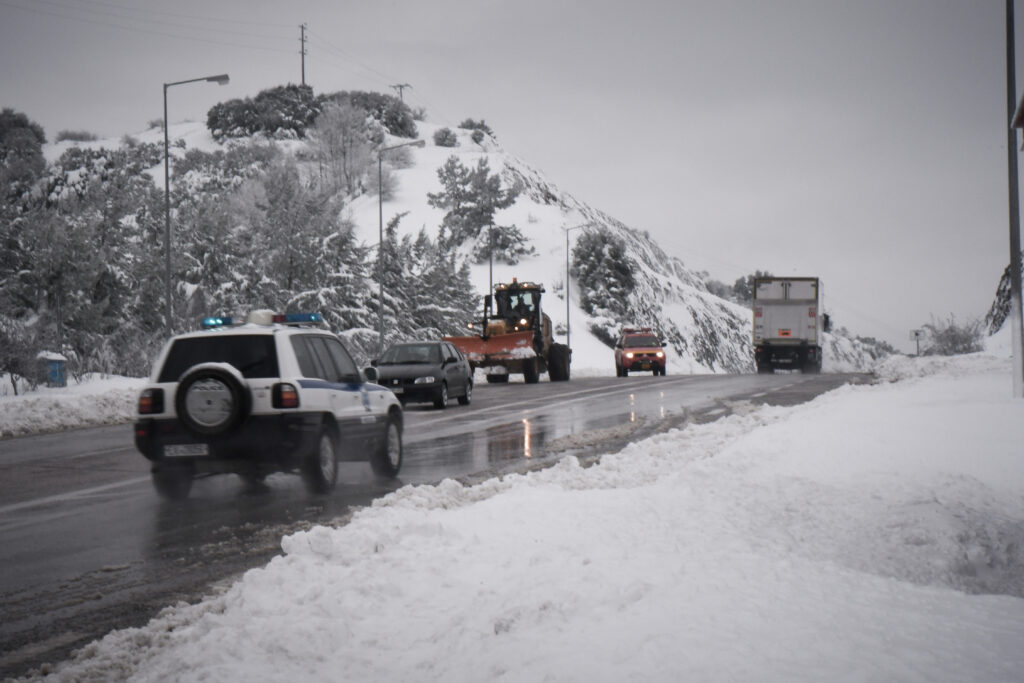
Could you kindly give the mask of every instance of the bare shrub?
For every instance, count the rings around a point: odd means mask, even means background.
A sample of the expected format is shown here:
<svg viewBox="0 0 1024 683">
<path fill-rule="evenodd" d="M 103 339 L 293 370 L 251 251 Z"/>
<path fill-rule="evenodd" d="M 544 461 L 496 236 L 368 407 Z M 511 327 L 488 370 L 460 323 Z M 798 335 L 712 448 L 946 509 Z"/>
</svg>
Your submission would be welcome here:
<svg viewBox="0 0 1024 683">
<path fill-rule="evenodd" d="M 933 318 L 932 322 L 923 326 L 928 333 L 928 340 L 922 352 L 923 355 L 939 355 L 946 356 L 966 354 L 981 351 L 983 347 L 984 324 L 979 318 L 959 325 L 952 313 L 947 320 L 937 320 Z"/>
</svg>

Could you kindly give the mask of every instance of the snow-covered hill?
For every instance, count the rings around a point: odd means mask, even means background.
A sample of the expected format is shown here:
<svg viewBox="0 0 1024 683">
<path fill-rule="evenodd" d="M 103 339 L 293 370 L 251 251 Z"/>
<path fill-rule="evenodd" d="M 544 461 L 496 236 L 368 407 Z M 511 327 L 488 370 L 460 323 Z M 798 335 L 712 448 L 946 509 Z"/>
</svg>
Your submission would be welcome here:
<svg viewBox="0 0 1024 683">
<path fill-rule="evenodd" d="M 399 228 L 403 234 L 414 234 L 422 228 L 435 233 L 445 213 L 426 202 L 427 193 L 440 191 L 437 171 L 453 154 L 468 168 L 485 158 L 493 172 L 500 173 L 504 185 L 521 189 L 515 204 L 495 214 L 495 224 L 517 226 L 537 252 L 514 265 L 498 262 L 493 263 L 493 282 L 507 282 L 515 278 L 543 283 L 548 291 L 546 308 L 556 329 L 564 334 L 568 326 L 573 353 L 574 371 L 614 373 L 611 349 L 603 341 L 624 325 L 649 325 L 657 328 L 666 342 L 670 373 L 753 372 L 750 309 L 710 294 L 702 276 L 687 267 L 678 256 L 667 254 L 647 233 L 634 229 L 563 191 L 528 163 L 504 151 L 494 138 L 487 135 L 479 145 L 471 139 L 472 131 L 457 129 L 457 147 L 438 147 L 431 141 L 438 126 L 419 121 L 420 138 L 427 141 L 424 149 L 411 149 L 415 164 L 394 171 L 400 186 L 394 197 L 383 204 L 383 222 L 405 212 Z M 581 305 L 581 284 L 569 275 L 569 307 L 565 305 L 567 263 L 576 242 L 585 231 L 607 231 L 623 243 L 626 256 L 633 264 L 635 285 L 624 307 L 633 317 L 619 319 L 589 313 Z M 844 336 L 826 336 L 826 370 L 867 371 L 875 362 L 870 349 Z M 378 240 L 380 217 L 377 195 L 364 195 L 350 205 L 351 216 L 367 244 Z M 491 273 L 488 263 L 473 266 L 473 283 L 481 293 L 488 291 Z M 388 144 L 400 144 L 406 141 L 394 138 Z"/>
</svg>

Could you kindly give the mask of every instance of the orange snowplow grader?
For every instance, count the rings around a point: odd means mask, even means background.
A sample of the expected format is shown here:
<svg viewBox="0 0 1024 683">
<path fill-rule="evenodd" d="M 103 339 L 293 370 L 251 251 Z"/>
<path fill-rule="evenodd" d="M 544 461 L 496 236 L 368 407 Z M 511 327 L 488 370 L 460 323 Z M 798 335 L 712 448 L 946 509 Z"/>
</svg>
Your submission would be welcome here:
<svg viewBox="0 0 1024 683">
<path fill-rule="evenodd" d="M 511 373 L 522 373 L 526 383 L 537 383 L 541 372 L 548 372 L 551 381 L 565 381 L 569 379 L 571 351 L 567 345 L 553 342 L 551 319 L 541 310 L 541 296 L 544 291 L 543 285 L 527 282 L 520 283 L 514 278 L 511 284 L 495 284 L 493 297 L 489 294 L 484 297 L 483 318 L 480 324 L 470 322 L 469 328 L 480 333 L 464 336 L 444 337 L 462 351 L 474 369 L 485 368 L 487 381 L 491 383 L 507 382 Z"/>
</svg>

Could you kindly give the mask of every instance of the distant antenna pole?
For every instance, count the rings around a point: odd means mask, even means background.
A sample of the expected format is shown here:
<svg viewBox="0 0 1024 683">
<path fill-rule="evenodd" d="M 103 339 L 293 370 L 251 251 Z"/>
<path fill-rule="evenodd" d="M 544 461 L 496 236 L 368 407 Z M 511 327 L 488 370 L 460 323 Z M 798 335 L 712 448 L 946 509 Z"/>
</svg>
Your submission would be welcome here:
<svg viewBox="0 0 1024 683">
<path fill-rule="evenodd" d="M 300 43 L 301 47 L 300 51 L 301 59 L 301 82 L 304 87 L 306 85 L 305 76 L 305 57 L 307 53 L 306 48 L 306 43 L 307 41 L 305 33 L 307 27 L 306 23 L 300 24 Z"/>
<path fill-rule="evenodd" d="M 411 85 L 407 83 L 401 84 L 395 84 L 390 86 L 398 92 L 400 97 L 400 101 L 404 101 L 403 92 L 405 88 L 413 89 Z"/>
</svg>

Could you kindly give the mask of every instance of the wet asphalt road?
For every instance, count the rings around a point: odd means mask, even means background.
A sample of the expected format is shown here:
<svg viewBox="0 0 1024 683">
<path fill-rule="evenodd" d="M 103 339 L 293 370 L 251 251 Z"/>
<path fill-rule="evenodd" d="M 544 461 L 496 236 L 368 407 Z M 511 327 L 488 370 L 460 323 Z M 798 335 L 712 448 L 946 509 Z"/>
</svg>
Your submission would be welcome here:
<svg viewBox="0 0 1024 683">
<path fill-rule="evenodd" d="M 451 477 L 472 483 L 500 473 L 543 467 L 570 453 L 587 463 L 632 441 L 695 420 L 708 420 L 727 413 L 736 401 L 794 405 L 848 382 L 871 381 L 863 375 L 738 375 L 653 377 L 645 374 L 621 378 L 575 378 L 567 383 L 477 385 L 471 406 L 452 404 L 443 412 L 425 404 L 411 404 L 406 410 L 405 461 L 398 481 L 378 481 L 365 463 L 342 463 L 337 491 L 327 496 L 308 495 L 297 476 L 270 476 L 257 490 L 228 474 L 197 481 L 188 500 L 172 503 L 159 500 L 151 486 L 147 461 L 134 450 L 130 424 L 0 440 L 0 676 L 21 676 L 43 663 L 65 660 L 72 650 L 116 628 L 141 625 L 167 605 L 183 600 L 194 601 L 280 553 L 280 536 L 316 524 L 343 523 L 351 511 L 405 484 L 432 484 Z"/>
</svg>

